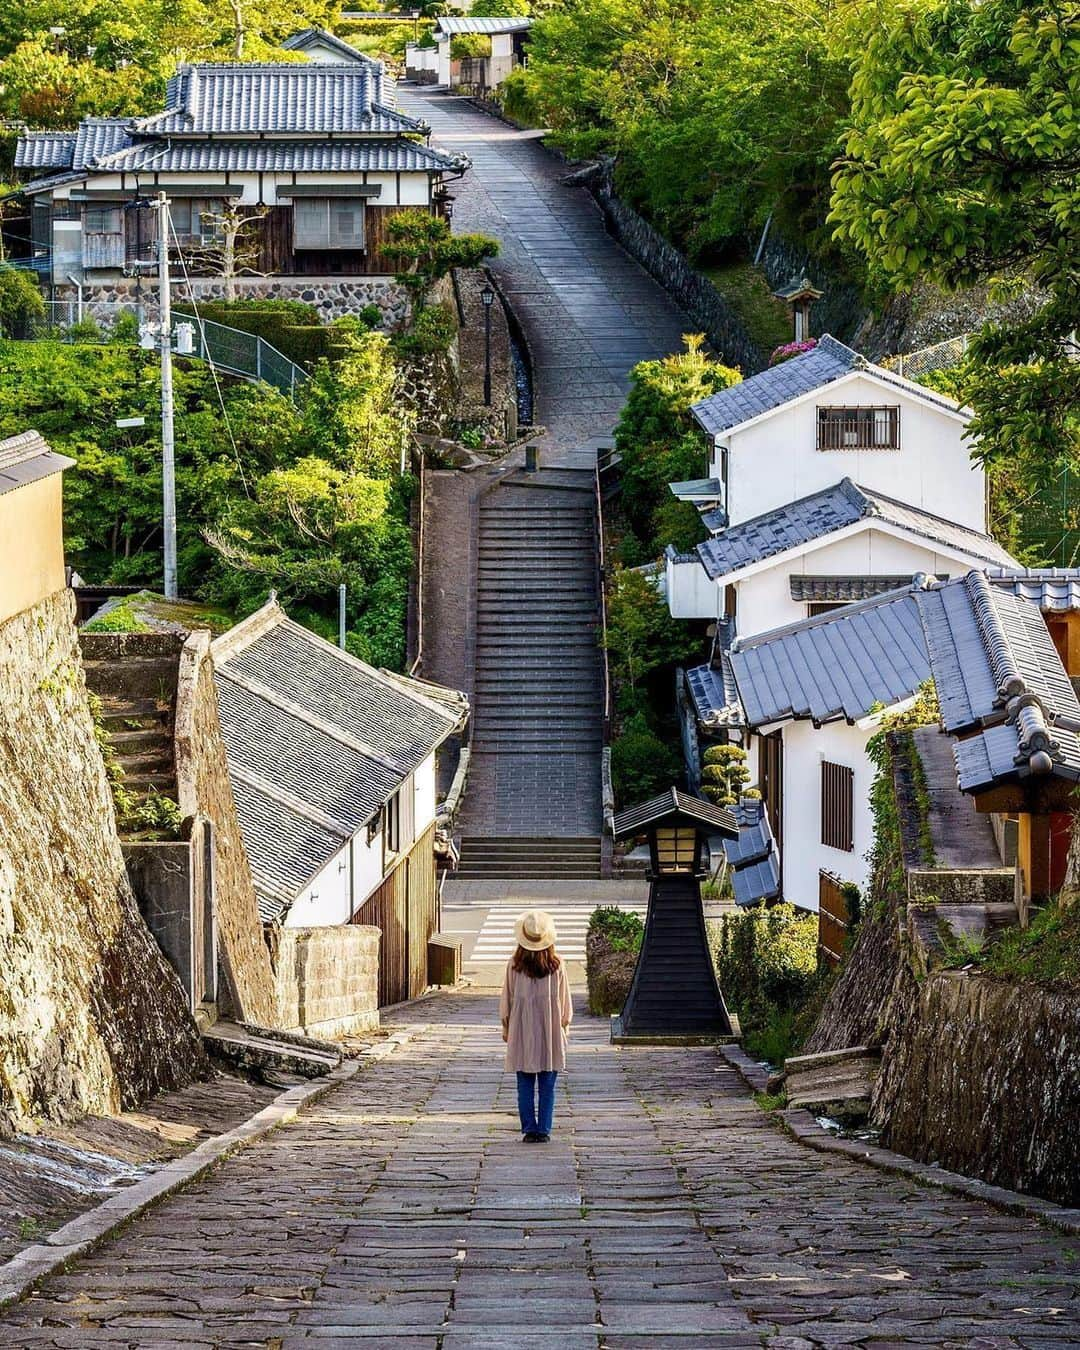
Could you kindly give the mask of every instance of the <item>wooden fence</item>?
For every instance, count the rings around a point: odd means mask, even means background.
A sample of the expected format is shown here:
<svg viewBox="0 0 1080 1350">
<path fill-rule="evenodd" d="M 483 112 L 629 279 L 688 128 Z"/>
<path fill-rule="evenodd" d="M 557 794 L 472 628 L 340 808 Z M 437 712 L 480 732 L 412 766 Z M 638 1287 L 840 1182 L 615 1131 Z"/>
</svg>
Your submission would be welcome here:
<svg viewBox="0 0 1080 1350">
<path fill-rule="evenodd" d="M 839 964 L 853 921 L 843 883 L 835 875 L 823 870 L 819 874 L 819 918 L 818 949 L 819 957 L 833 965 Z"/>
</svg>

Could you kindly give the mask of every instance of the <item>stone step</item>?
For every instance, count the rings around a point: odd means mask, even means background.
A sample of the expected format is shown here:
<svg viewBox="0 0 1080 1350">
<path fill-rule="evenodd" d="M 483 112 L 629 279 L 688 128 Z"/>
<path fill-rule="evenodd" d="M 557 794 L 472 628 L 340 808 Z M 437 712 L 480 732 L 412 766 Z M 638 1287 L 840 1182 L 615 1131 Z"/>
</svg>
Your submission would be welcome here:
<svg viewBox="0 0 1080 1350">
<path fill-rule="evenodd" d="M 121 724 L 115 729 L 109 726 L 109 741 L 118 755 L 136 754 L 148 747 L 155 747 L 169 743 L 169 739 L 162 725 L 141 726 L 136 729 L 123 728 L 122 719 L 118 714 L 117 720 Z"/>
<path fill-rule="evenodd" d="M 553 852 L 561 854 L 586 851 L 600 856 L 602 845 L 601 837 L 592 835 L 576 836 L 531 836 L 527 835 L 485 836 L 465 834 L 461 840 L 462 846 L 483 852 L 493 850 L 506 851 L 534 849 L 538 846 L 549 847 Z"/>
<path fill-rule="evenodd" d="M 174 769 L 172 747 L 171 743 L 160 743 L 156 745 L 150 745 L 137 752 L 117 754 L 116 761 L 124 773 L 124 783 L 130 782 L 133 776 L 148 774 L 173 773 Z"/>
<path fill-rule="evenodd" d="M 309 1078 L 323 1077 L 341 1064 L 342 1053 L 335 1044 L 241 1024 L 218 1021 L 203 1033 L 203 1039 L 209 1052 L 247 1073 L 286 1072 Z"/>
<path fill-rule="evenodd" d="M 171 709 L 168 704 L 152 700 L 124 700 L 104 696 L 101 700 L 100 722 L 110 733 L 128 731 L 150 731 L 157 734 L 171 722 Z"/>
</svg>

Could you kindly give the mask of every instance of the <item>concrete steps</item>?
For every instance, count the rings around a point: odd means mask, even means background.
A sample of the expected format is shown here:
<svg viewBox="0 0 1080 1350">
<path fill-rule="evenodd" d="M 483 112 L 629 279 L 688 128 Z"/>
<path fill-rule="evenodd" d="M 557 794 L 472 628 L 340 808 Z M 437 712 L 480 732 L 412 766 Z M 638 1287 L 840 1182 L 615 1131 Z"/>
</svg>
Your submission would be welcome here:
<svg viewBox="0 0 1080 1350">
<path fill-rule="evenodd" d="M 460 879 L 593 879 L 599 877 L 601 864 L 601 840 L 599 836 L 571 837 L 531 836 L 509 836 L 489 838 L 466 836 L 462 838 L 461 859 L 457 874 Z"/>
</svg>

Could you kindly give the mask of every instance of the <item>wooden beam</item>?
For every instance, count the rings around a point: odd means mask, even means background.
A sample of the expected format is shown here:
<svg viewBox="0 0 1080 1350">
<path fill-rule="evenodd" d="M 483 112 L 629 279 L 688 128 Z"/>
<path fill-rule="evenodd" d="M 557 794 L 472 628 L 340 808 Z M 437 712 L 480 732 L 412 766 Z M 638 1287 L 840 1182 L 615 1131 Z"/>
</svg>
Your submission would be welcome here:
<svg viewBox="0 0 1080 1350">
<path fill-rule="evenodd" d="M 1035 814 L 1024 812 L 1019 815 L 1017 864 L 1021 874 L 1021 883 L 1025 897 L 1037 903 L 1047 899 L 1051 892 L 1050 816 L 1046 814 Z"/>
</svg>

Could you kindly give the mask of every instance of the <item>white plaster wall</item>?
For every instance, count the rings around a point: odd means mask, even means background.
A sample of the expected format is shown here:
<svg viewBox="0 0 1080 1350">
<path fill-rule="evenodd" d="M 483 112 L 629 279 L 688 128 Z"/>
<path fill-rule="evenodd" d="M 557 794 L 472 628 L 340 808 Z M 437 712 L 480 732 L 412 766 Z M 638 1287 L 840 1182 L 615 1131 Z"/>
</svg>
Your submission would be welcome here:
<svg viewBox="0 0 1080 1350">
<path fill-rule="evenodd" d="M 911 541 L 901 539 L 871 528 L 763 570 L 736 582 L 737 629 L 740 639 L 803 620 L 808 617 L 808 604 L 791 600 L 790 579 L 791 575 L 835 575 L 852 576 L 883 575 L 912 576 L 917 572 L 958 576 L 966 569 L 962 562 Z M 711 583 L 719 596 L 723 590 L 715 583 Z"/>
<path fill-rule="evenodd" d="M 730 447 L 728 516 L 732 525 L 830 486 L 843 478 L 976 529 L 985 529 L 985 493 L 983 472 L 972 462 L 962 423 L 892 385 L 885 386 L 859 375 L 826 387 L 813 396 L 727 438 Z M 816 447 L 818 406 L 900 406 L 900 448 L 896 450 L 851 450 L 819 451 Z M 719 475 L 720 449 L 716 450 L 710 472 Z"/>
<path fill-rule="evenodd" d="M 287 928 L 313 927 L 348 923 L 352 914 L 383 881 L 381 830 L 368 844 L 366 826 L 323 868 L 293 902 L 285 921 Z"/>
<path fill-rule="evenodd" d="M 437 84 L 447 86 L 451 83 L 451 36 L 447 35 L 438 37 L 437 56 Z"/>
<path fill-rule="evenodd" d="M 418 839 L 435 819 L 436 807 L 436 758 L 434 752 L 419 766 L 414 775 L 414 789 L 415 835 Z"/>
<path fill-rule="evenodd" d="M 875 772 L 864 750 L 871 733 L 842 722 L 829 723 L 817 730 L 808 720 L 786 723 L 783 729 L 783 898 L 807 910 L 818 911 L 818 873 L 824 869 L 863 888 L 868 884 L 870 871 L 867 856 L 873 844 L 873 824 L 868 800 Z M 825 759 L 854 769 L 853 809 L 854 849 L 850 853 L 821 844 L 821 761 Z"/>
<path fill-rule="evenodd" d="M 513 34 L 493 34 L 492 39 L 492 55 L 488 63 L 489 83 L 492 87 L 497 87 L 510 73 L 514 67 Z"/>
<path fill-rule="evenodd" d="M 686 619 L 717 619 L 722 603 L 722 589 L 710 579 L 702 563 L 696 558 L 691 562 L 675 561 L 668 556 L 666 560 L 666 593 L 672 617 Z"/>
<path fill-rule="evenodd" d="M 369 173 L 366 181 L 368 185 L 382 185 L 382 192 L 373 201 L 374 206 L 426 205 L 430 198 L 430 181 L 427 171 L 419 172 L 402 172 L 400 176 L 401 190 L 398 195 L 398 175 L 394 173 Z M 283 190 L 294 182 L 292 174 L 262 174 L 250 174 L 229 174 L 229 186 L 242 188 L 241 204 L 253 205 L 261 201 L 266 205 L 291 204 L 292 198 L 278 198 L 276 189 L 279 180 Z M 189 195 L 197 188 L 199 197 L 211 195 L 214 186 L 225 186 L 226 178 L 223 173 L 211 174 L 163 174 L 160 187 L 170 194 Z M 362 175 L 297 173 L 294 180 L 297 185 L 318 186 L 328 182 L 336 184 L 354 182 L 359 188 L 365 181 Z M 114 191 L 118 194 L 130 192 L 133 179 L 128 175 L 126 188 L 120 175 L 103 175 L 93 180 L 94 191 Z M 58 200 L 65 194 L 59 190 L 55 195 Z"/>
</svg>

